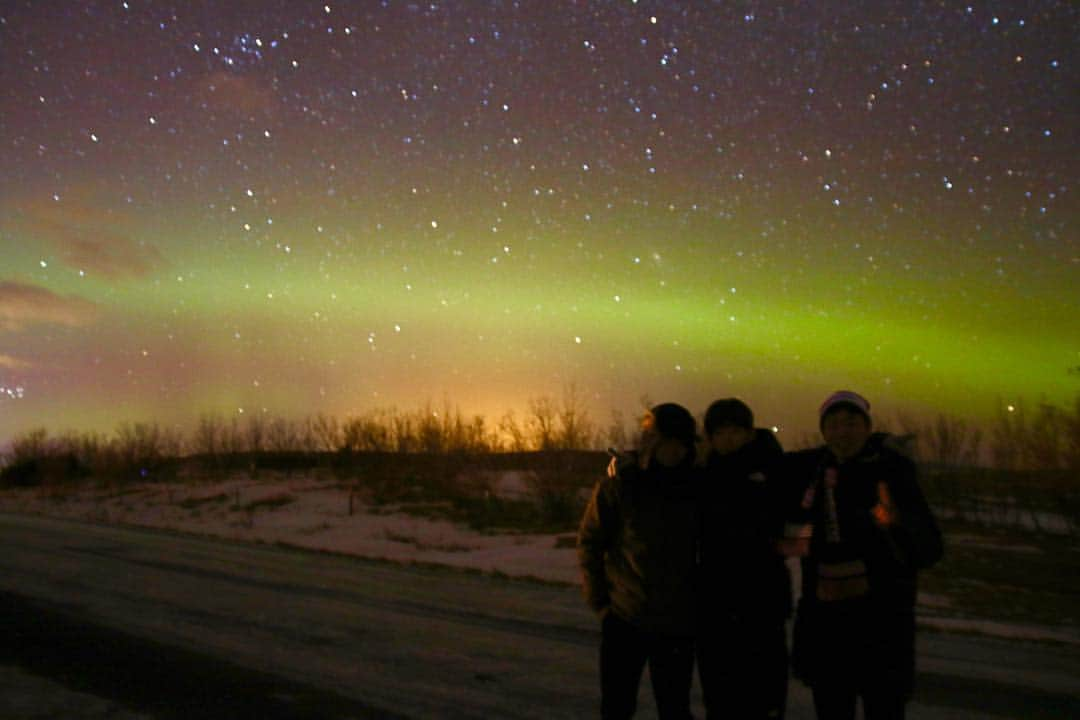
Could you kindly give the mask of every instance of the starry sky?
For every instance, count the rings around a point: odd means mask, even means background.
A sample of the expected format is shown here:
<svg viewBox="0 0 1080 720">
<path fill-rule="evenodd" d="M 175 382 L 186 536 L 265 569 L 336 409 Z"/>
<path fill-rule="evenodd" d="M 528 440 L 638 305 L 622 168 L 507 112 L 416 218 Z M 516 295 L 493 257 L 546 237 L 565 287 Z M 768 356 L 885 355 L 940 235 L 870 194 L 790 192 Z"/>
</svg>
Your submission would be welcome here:
<svg viewBox="0 0 1080 720">
<path fill-rule="evenodd" d="M 1080 104 L 1077 46 L 1080 10 L 1071 2 L 727 2 L 522 0 L 309 2 L 305 0 L 65 1 L 0 1 L 0 440 L 33 427 L 109 431 L 120 422 L 150 420 L 189 430 L 204 412 L 298 417 L 448 403 L 491 420 L 574 386 L 600 426 L 617 410 L 635 414 L 644 398 L 679 401 L 699 413 L 715 397 L 741 396 L 784 437 L 816 427 L 816 407 L 832 389 L 859 389 L 883 417 L 897 411 L 991 419 L 1001 403 L 1070 402 L 1080 389 L 1080 250 L 1077 236 Z"/>
</svg>

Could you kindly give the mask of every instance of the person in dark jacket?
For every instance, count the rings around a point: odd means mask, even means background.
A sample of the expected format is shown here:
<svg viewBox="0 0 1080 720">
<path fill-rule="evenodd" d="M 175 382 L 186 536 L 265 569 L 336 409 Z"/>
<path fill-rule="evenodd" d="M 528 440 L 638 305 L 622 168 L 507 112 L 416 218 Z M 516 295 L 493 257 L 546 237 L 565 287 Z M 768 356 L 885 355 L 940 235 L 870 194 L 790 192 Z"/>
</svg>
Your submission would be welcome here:
<svg viewBox="0 0 1080 720">
<path fill-rule="evenodd" d="M 660 719 L 687 720 L 690 716 L 689 698 L 692 681 L 696 558 L 699 534 L 695 458 L 696 424 L 692 415 L 680 405 L 668 403 L 654 407 L 643 421 L 642 437 L 637 453 L 614 467 L 614 471 L 597 484 L 580 524 L 578 550 L 586 601 L 601 619 L 600 677 L 602 718 L 629 718 L 633 716 L 642 674 L 647 663 Z"/>
<path fill-rule="evenodd" d="M 782 533 L 784 515 L 777 471 L 783 451 L 770 430 L 754 428 L 752 411 L 744 402 L 734 398 L 715 401 L 707 410 L 704 421 L 708 451 L 702 483 L 702 524 L 700 614 L 697 651 L 698 671 L 708 718 L 730 717 L 749 720 L 784 717 L 788 679 L 788 659 L 785 624 L 791 610 L 791 579 L 776 543 Z"/>
<path fill-rule="evenodd" d="M 802 486 L 794 510 L 807 529 L 808 547 L 802 562 L 802 591 L 796 618 L 792 654 L 793 673 L 811 687 L 817 717 L 823 720 L 853 720 L 860 697 L 866 720 L 901 720 L 913 688 L 916 584 L 918 570 L 936 563 L 943 551 L 941 533 L 916 480 L 916 468 L 910 459 L 890 447 L 886 434 L 872 434 L 869 401 L 854 392 L 840 391 L 827 398 L 818 412 L 825 446 L 788 455 L 788 471 Z"/>
</svg>

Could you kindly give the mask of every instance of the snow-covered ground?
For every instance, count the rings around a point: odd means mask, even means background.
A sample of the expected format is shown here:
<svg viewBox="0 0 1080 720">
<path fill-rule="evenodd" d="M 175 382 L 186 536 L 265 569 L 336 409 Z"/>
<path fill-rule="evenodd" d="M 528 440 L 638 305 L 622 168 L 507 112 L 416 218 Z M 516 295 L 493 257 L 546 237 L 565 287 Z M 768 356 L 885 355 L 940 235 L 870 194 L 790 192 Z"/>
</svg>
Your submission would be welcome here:
<svg viewBox="0 0 1080 720">
<path fill-rule="evenodd" d="M 238 540 L 285 544 L 308 549 L 404 562 L 430 563 L 565 583 L 579 582 L 573 536 L 535 535 L 514 533 L 482 534 L 445 520 L 422 517 L 393 506 L 368 507 L 335 480 L 300 475 L 291 479 L 234 479 L 210 483 L 157 483 L 127 487 L 123 491 L 87 488 L 59 493 L 36 489 L 10 490 L 0 493 L 0 510 L 175 530 Z M 507 495 L 516 495 L 524 489 L 514 486 L 519 476 L 512 473 L 497 487 Z"/>
<path fill-rule="evenodd" d="M 487 534 L 444 520 L 420 516 L 394 506 L 369 507 L 334 478 L 300 474 L 292 477 L 251 478 L 242 476 L 215 482 L 152 483 L 116 489 L 88 488 L 58 492 L 29 489 L 0 491 L 0 510 L 165 529 L 252 542 L 288 545 L 307 549 L 409 563 L 428 563 L 567 584 L 580 583 L 572 534 L 553 535 L 506 532 Z M 1080 644 L 1080 636 L 1073 629 L 999 622 L 989 619 L 951 617 L 949 598 L 921 593 L 919 600 L 919 622 L 926 629 L 982 634 L 995 637 Z M 488 483 L 498 494 L 517 499 L 527 494 L 527 479 L 520 473 L 508 472 Z M 1035 549 L 1010 548 L 1021 552 Z"/>
</svg>

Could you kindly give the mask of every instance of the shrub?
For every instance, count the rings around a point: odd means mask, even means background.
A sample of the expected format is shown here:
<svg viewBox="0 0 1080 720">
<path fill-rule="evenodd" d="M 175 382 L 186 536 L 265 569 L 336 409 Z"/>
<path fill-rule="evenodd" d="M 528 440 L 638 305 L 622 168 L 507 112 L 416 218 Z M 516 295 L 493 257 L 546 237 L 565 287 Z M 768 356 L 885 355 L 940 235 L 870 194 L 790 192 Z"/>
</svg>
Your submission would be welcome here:
<svg viewBox="0 0 1080 720">
<path fill-rule="evenodd" d="M 296 502 L 297 498 L 291 494 L 285 493 L 279 493 L 266 497 L 257 499 L 235 507 L 232 509 L 248 512 L 250 513 L 261 509 L 272 510 L 277 509 Z"/>
</svg>

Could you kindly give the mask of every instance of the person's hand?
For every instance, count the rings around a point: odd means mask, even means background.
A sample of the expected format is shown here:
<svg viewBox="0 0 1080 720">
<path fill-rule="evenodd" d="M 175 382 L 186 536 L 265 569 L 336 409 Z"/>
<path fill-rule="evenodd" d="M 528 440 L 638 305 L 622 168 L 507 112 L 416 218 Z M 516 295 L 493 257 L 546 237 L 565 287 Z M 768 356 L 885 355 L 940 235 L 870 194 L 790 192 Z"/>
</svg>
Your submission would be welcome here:
<svg viewBox="0 0 1080 720">
<path fill-rule="evenodd" d="M 790 522 L 786 524 L 784 534 L 776 540 L 776 548 L 780 555 L 786 558 L 793 557 L 805 557 L 809 555 L 811 541 L 813 534 L 813 523 L 796 523 Z"/>
<path fill-rule="evenodd" d="M 871 514 L 874 521 L 879 527 L 886 528 L 890 527 L 896 524 L 898 519 L 895 509 L 879 503 L 871 508 Z"/>
<path fill-rule="evenodd" d="M 638 463 L 638 454 L 633 451 L 626 451 L 612 456 L 607 467 L 607 477 L 614 478 L 621 474 L 626 472 L 628 468 L 632 467 Z"/>
<path fill-rule="evenodd" d="M 775 550 L 782 556 L 786 558 L 791 557 L 805 557 L 809 555 L 810 545 L 810 537 L 799 537 L 797 538 L 781 538 L 775 541 Z"/>
<path fill-rule="evenodd" d="M 879 502 L 871 508 L 871 515 L 875 523 L 882 528 L 888 528 L 894 526 L 898 521 L 898 514 L 895 505 L 892 500 L 891 494 L 886 483 L 882 481 L 878 483 L 878 490 Z"/>
</svg>

